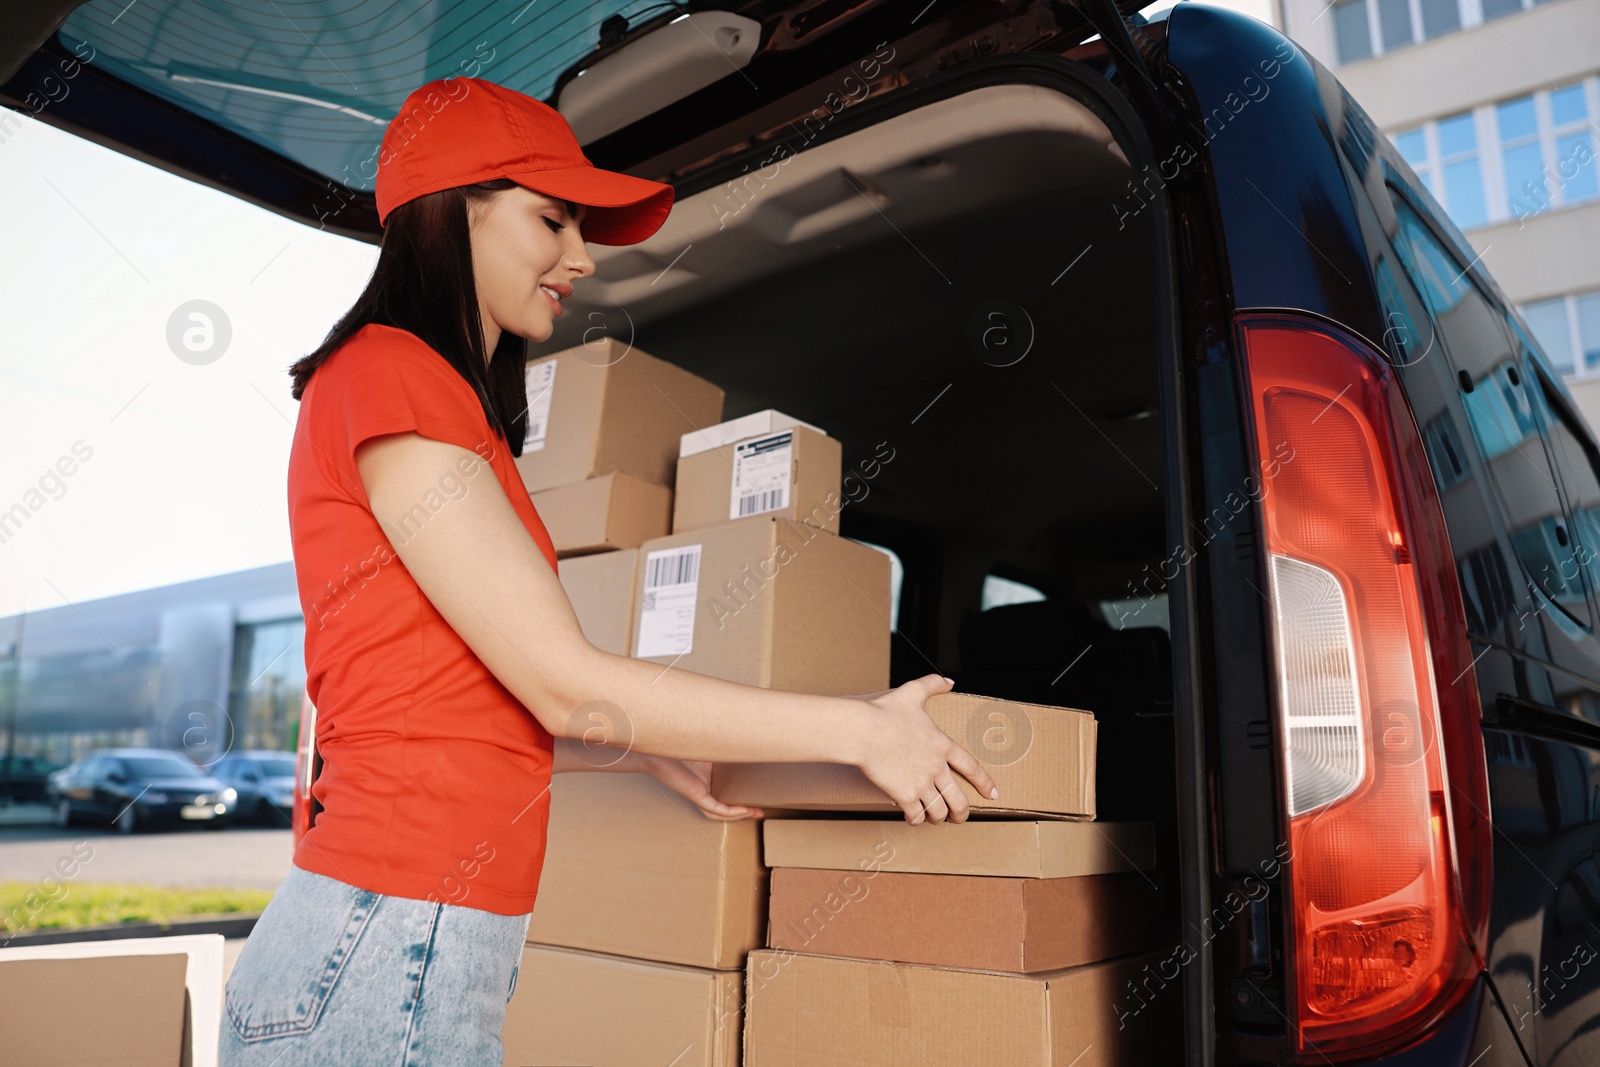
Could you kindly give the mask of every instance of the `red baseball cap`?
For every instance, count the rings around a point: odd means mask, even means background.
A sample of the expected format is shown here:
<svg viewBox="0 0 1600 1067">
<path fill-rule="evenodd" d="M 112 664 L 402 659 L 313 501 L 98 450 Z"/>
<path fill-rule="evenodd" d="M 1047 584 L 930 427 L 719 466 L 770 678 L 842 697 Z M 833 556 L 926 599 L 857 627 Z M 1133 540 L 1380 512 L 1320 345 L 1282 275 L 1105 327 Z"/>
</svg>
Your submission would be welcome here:
<svg viewBox="0 0 1600 1067">
<path fill-rule="evenodd" d="M 453 77 L 428 82 L 411 93 L 387 128 L 379 150 L 374 192 L 381 225 L 396 206 L 432 192 L 504 177 L 541 194 L 588 206 L 581 229 L 584 241 L 604 245 L 627 245 L 645 240 L 663 224 L 675 197 L 673 186 L 595 167 L 584 155 L 568 123 L 555 109 L 529 96 L 482 79 Z"/>
</svg>

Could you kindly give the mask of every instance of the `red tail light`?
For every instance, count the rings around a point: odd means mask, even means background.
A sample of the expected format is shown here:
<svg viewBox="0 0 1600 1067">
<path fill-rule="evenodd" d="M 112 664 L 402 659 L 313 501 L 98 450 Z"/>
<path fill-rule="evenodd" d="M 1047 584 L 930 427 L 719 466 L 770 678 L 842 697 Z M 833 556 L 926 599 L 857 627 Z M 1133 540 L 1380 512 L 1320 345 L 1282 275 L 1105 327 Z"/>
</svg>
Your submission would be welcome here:
<svg viewBox="0 0 1600 1067">
<path fill-rule="evenodd" d="M 1416 425 L 1388 365 L 1365 343 L 1332 327 L 1293 315 L 1239 316 L 1257 457 L 1264 475 L 1262 496 L 1277 672 L 1279 729 L 1289 829 L 1288 897 L 1294 960 L 1291 998 L 1298 1051 L 1315 1063 L 1391 1050 L 1414 1041 L 1458 1003 L 1475 979 L 1486 934 L 1491 838 L 1478 700 L 1458 583 L 1436 490 Z"/>
<path fill-rule="evenodd" d="M 316 772 L 315 727 L 316 709 L 307 693 L 303 693 L 296 748 L 295 788 L 293 814 L 293 840 L 296 847 L 310 825 L 311 803 L 310 787 Z"/>
</svg>

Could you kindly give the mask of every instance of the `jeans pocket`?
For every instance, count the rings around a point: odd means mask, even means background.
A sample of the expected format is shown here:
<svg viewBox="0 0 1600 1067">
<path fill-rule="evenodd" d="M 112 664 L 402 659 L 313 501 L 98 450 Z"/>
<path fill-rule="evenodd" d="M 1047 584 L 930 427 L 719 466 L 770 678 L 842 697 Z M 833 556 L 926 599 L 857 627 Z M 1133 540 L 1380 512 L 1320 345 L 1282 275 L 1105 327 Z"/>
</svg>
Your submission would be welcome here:
<svg viewBox="0 0 1600 1067">
<path fill-rule="evenodd" d="M 224 988 L 224 1008 L 235 1033 L 245 1041 L 312 1032 L 381 895 L 324 877 L 306 876 L 288 880 L 258 920 Z"/>
</svg>

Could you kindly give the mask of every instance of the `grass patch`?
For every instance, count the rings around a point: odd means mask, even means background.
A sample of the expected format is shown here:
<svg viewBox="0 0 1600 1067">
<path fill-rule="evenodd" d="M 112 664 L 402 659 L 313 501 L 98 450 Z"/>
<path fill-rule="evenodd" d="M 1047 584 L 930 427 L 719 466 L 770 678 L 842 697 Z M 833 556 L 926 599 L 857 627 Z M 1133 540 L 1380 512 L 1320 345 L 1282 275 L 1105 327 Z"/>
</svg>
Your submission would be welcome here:
<svg viewBox="0 0 1600 1067">
<path fill-rule="evenodd" d="M 166 928 L 172 920 L 200 916 L 260 913 L 274 894 L 269 890 L 167 887 L 122 884 L 62 882 L 53 880 L 48 884 L 36 882 L 0 881 L 0 928 L 8 936 L 44 929 L 65 929 L 123 923 L 154 922 Z"/>
</svg>

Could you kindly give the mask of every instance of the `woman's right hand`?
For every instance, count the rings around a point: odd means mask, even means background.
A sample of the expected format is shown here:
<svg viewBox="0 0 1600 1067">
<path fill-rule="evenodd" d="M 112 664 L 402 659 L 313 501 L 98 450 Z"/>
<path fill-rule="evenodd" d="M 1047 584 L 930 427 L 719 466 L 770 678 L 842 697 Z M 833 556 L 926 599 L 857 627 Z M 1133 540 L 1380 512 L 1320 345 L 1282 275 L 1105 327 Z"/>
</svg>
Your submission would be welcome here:
<svg viewBox="0 0 1600 1067">
<path fill-rule="evenodd" d="M 942 731 L 927 714 L 924 705 L 929 697 L 952 690 L 952 684 L 939 674 L 929 674 L 882 693 L 860 699 L 870 713 L 868 731 L 859 765 L 866 776 L 900 806 L 908 823 L 966 821 L 970 802 L 954 776 L 958 773 L 967 778 L 982 796 L 998 797 L 997 787 L 986 769 L 969 751 Z"/>
</svg>

